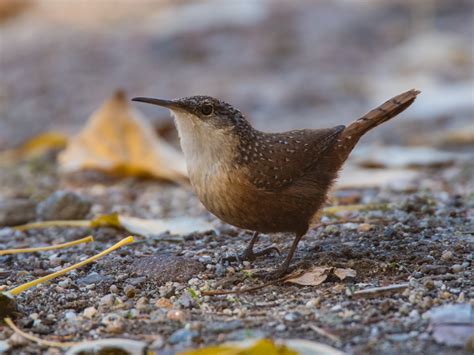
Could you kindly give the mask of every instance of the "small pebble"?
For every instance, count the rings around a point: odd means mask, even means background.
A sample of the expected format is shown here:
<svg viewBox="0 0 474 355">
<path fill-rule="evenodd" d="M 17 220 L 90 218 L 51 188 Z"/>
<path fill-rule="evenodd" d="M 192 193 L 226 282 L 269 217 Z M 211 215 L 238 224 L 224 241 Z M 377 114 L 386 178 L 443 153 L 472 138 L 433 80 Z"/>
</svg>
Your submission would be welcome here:
<svg viewBox="0 0 474 355">
<path fill-rule="evenodd" d="M 317 297 L 310 300 L 306 303 L 306 307 L 319 307 L 322 301 L 320 297 Z"/>
<path fill-rule="evenodd" d="M 173 306 L 172 302 L 169 299 L 165 298 L 161 298 L 156 301 L 155 306 L 159 308 L 171 309 Z"/>
<path fill-rule="evenodd" d="M 99 304 L 105 306 L 111 306 L 114 304 L 115 300 L 116 299 L 114 295 L 110 294 L 107 294 L 100 299 Z"/>
<path fill-rule="evenodd" d="M 94 307 L 86 307 L 88 308 L 84 309 L 83 314 L 84 317 L 90 319 L 94 317 L 97 313 L 97 309 Z"/>
<path fill-rule="evenodd" d="M 167 312 L 167 318 L 170 320 L 175 321 L 184 322 L 186 318 L 186 316 L 185 311 L 172 309 Z"/>
<path fill-rule="evenodd" d="M 126 285 L 128 286 L 125 286 L 124 291 L 125 295 L 129 298 L 134 298 L 137 292 L 137 290 L 134 286 L 130 285 Z"/>
<path fill-rule="evenodd" d="M 56 191 L 36 206 L 36 213 L 39 220 L 73 220 L 84 219 L 90 211 L 91 205 L 90 201 L 77 193 L 68 191 Z"/>
<path fill-rule="evenodd" d="M 463 271 L 464 269 L 464 267 L 463 266 L 459 264 L 454 264 L 456 265 L 453 265 L 451 269 L 452 269 L 453 273 L 459 273 Z"/>
<path fill-rule="evenodd" d="M 451 251 L 447 250 L 442 253 L 441 258 L 444 261 L 448 261 L 452 260 L 453 257 L 453 253 Z"/>
<path fill-rule="evenodd" d="M 286 330 L 286 326 L 284 324 L 281 324 L 277 325 L 275 329 L 277 330 L 275 331 L 279 331 L 281 332 Z"/>
<path fill-rule="evenodd" d="M 145 297 L 140 297 L 136 303 L 136 308 L 140 311 L 146 310 L 148 308 L 149 304 L 148 299 Z"/>
</svg>

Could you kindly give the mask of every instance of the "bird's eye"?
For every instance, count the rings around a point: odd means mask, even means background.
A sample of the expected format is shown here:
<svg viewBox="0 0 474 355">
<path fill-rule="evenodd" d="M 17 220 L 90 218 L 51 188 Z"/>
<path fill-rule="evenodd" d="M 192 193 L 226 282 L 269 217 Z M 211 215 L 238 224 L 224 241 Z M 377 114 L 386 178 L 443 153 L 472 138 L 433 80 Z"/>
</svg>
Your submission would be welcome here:
<svg viewBox="0 0 474 355">
<path fill-rule="evenodd" d="M 213 106 L 210 104 L 205 104 L 201 106 L 200 110 L 203 115 L 208 116 L 212 114 L 213 112 Z"/>
</svg>

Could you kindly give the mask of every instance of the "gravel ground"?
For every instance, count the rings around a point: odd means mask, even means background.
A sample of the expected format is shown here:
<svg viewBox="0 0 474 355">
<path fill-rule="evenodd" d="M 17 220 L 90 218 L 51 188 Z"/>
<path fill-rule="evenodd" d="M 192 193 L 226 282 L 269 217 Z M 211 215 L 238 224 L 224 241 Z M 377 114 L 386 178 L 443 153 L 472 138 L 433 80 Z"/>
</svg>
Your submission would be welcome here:
<svg viewBox="0 0 474 355">
<path fill-rule="evenodd" d="M 465 190 L 473 173 L 472 166 L 461 164 L 451 168 L 449 185 L 442 170 L 425 171 L 423 182 L 447 187 L 433 191 L 395 191 L 388 189 L 356 189 L 333 192 L 333 202 L 361 201 L 374 208 L 343 215 L 345 219 L 358 221 L 311 230 L 301 243 L 294 262 L 298 264 L 352 268 L 357 272 L 357 277 L 343 281 L 331 277 L 319 286 L 300 286 L 280 283 L 247 293 L 219 296 L 203 296 L 200 291 L 258 286 L 260 281 L 249 276 L 249 271 L 271 269 L 282 261 L 283 256 L 270 256 L 249 264 L 220 264 L 219 259 L 243 249 L 251 234 L 223 224 L 209 233 L 187 235 L 179 242 L 137 238 L 137 242 L 55 281 L 31 289 L 18 297 L 20 315 L 16 321 L 23 329 L 48 339 L 75 341 L 116 336 L 144 340 L 159 353 L 201 345 L 261 336 L 308 339 L 322 342 L 354 354 L 377 353 L 464 354 L 462 346 L 447 346 L 435 341 L 426 312 L 442 305 L 473 303 L 473 195 L 459 195 L 455 190 Z M 154 218 L 185 214 L 212 219 L 191 193 L 179 187 L 143 180 L 115 180 L 96 177 L 94 182 L 76 177 L 74 181 L 55 175 L 55 163 L 43 159 L 44 174 L 35 178 L 43 181 L 45 192 L 67 188 L 83 197 L 67 201 L 92 201 L 90 214 L 133 211 L 138 216 Z M 20 232 L 4 227 L 0 232 L 0 242 L 6 249 L 71 241 L 92 233 L 97 242 L 63 250 L 1 257 L 0 282 L 5 289 L 57 270 L 97 253 L 125 236 L 125 232 L 113 229 L 57 228 Z M 57 352 L 52 349 L 43 348 L 14 336 L 8 327 L 0 329 L 0 339 L 6 339 L 13 353 Z M 28 174 L 25 179 L 18 179 L 26 169 L 22 164 L 16 171 L 17 179 L 11 179 L 12 169 L 1 170 L 2 187 L 10 181 L 9 191 L 23 191 L 22 180 L 39 187 Z M 359 290 L 393 284 L 402 286 L 398 291 L 372 298 L 354 293 Z M 281 234 L 261 237 L 260 246 L 273 244 L 285 250 L 290 246 L 291 236 Z M 324 328 L 325 336 L 317 332 Z"/>
</svg>

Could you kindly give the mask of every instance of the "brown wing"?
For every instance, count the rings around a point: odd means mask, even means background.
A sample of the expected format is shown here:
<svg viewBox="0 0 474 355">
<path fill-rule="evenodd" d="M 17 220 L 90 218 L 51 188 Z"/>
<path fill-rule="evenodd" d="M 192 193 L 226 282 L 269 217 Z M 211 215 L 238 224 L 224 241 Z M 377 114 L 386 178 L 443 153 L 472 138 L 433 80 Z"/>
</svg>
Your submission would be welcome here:
<svg viewBox="0 0 474 355">
<path fill-rule="evenodd" d="M 318 163 L 324 155 L 325 151 L 334 144 L 339 134 L 344 130 L 345 126 L 340 125 L 333 128 L 313 130 L 297 130 L 274 134 L 262 133 L 258 135 L 256 140 L 250 144 L 250 146 L 245 148 L 248 153 L 248 161 L 245 162 L 251 175 L 250 182 L 260 189 L 270 191 L 280 190 L 290 185 L 295 181 L 299 179 L 312 170 Z"/>
</svg>

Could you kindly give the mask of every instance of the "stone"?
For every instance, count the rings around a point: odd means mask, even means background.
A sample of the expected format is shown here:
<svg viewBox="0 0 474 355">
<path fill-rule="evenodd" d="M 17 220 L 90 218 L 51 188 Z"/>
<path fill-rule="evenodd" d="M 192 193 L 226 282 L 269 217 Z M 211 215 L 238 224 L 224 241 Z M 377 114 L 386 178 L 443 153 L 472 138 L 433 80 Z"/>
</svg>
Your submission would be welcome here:
<svg viewBox="0 0 474 355">
<path fill-rule="evenodd" d="M 115 302 L 115 296 L 111 294 L 107 294 L 100 299 L 99 304 L 105 306 L 112 306 Z"/>
<path fill-rule="evenodd" d="M 168 342 L 171 344 L 191 344 L 194 338 L 195 339 L 198 335 L 198 333 L 194 331 L 184 328 L 183 328 L 176 331 L 168 338 Z"/>
<path fill-rule="evenodd" d="M 0 227 L 5 226 L 13 226 L 27 223 L 36 219 L 36 203 L 28 199 L 0 199 Z"/>
<path fill-rule="evenodd" d="M 134 298 L 137 292 L 137 290 L 134 286 L 130 285 L 126 285 L 128 286 L 125 286 L 124 291 L 125 295 L 129 298 Z"/>
<path fill-rule="evenodd" d="M 83 315 L 85 318 L 92 319 L 97 313 L 97 309 L 94 307 L 88 307 L 83 310 Z"/>
<path fill-rule="evenodd" d="M 86 285 L 99 283 L 104 280 L 104 277 L 96 272 L 91 272 L 86 276 L 77 280 L 77 283 L 80 285 Z"/>
<path fill-rule="evenodd" d="M 85 219 L 92 205 L 90 201 L 82 196 L 74 192 L 60 190 L 53 193 L 36 207 L 36 214 L 38 219 L 43 220 L 74 220 Z"/>
</svg>

